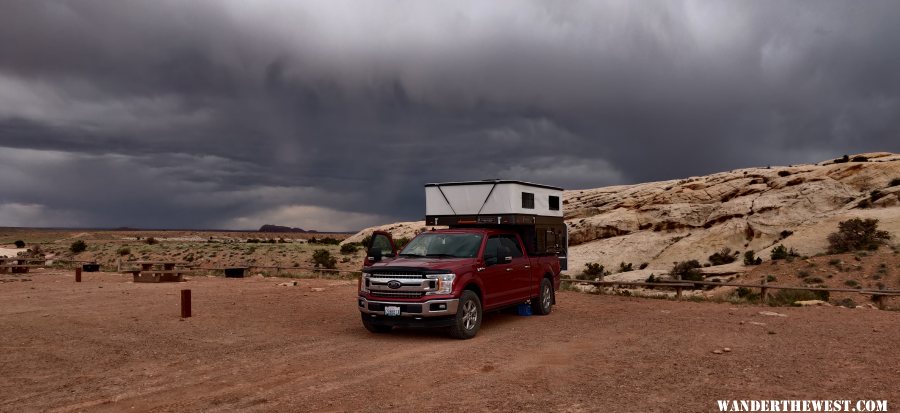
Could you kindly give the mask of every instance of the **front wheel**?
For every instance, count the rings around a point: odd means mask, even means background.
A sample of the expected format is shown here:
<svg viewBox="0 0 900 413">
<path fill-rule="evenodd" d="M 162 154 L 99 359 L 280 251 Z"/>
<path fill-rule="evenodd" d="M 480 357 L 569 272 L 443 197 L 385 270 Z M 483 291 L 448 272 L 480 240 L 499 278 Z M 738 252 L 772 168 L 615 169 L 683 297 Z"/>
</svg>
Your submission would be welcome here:
<svg viewBox="0 0 900 413">
<path fill-rule="evenodd" d="M 540 295 L 532 300 L 531 299 L 532 313 L 538 315 L 549 315 L 552 309 L 553 299 L 553 289 L 552 284 L 549 279 L 545 278 L 541 281 L 540 290 Z"/>
<path fill-rule="evenodd" d="M 450 335 L 455 338 L 460 339 L 469 339 L 474 337 L 480 328 L 483 313 L 479 297 L 473 291 L 465 290 L 460 297 L 459 304 L 454 324 L 450 329 Z"/>
<path fill-rule="evenodd" d="M 377 324 L 370 320 L 366 314 L 361 314 L 362 323 L 366 329 L 370 332 L 378 334 L 382 334 L 390 332 L 392 329 L 392 327 L 388 325 L 383 325 Z"/>
</svg>

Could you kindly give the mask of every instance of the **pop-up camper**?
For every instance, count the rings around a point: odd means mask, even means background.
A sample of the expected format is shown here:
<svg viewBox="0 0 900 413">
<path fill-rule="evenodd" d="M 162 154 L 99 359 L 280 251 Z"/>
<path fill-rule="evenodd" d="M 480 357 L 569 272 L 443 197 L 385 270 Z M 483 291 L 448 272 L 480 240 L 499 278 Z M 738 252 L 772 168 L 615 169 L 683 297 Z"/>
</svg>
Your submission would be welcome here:
<svg viewBox="0 0 900 413">
<path fill-rule="evenodd" d="M 563 220 L 562 199 L 562 188 L 511 180 L 488 180 L 482 181 L 435 183 L 425 184 L 426 200 L 426 225 L 444 225 L 453 228 L 462 228 L 496 226 L 515 230 L 520 235 L 530 255 L 558 255 L 562 270 L 567 268 L 567 228 Z"/>
</svg>

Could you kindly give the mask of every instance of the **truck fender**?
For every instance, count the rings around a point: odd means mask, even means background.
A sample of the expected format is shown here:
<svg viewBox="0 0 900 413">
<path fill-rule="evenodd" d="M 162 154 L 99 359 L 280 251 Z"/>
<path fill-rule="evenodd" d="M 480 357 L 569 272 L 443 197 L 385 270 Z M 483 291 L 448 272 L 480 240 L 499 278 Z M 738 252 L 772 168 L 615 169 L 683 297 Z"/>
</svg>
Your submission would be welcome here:
<svg viewBox="0 0 900 413">
<path fill-rule="evenodd" d="M 484 306 L 484 288 L 480 279 L 474 276 L 474 273 L 468 272 L 459 277 L 459 288 L 458 292 L 462 293 L 461 292 L 465 289 L 472 285 L 477 286 L 477 292 L 482 303 Z"/>
</svg>

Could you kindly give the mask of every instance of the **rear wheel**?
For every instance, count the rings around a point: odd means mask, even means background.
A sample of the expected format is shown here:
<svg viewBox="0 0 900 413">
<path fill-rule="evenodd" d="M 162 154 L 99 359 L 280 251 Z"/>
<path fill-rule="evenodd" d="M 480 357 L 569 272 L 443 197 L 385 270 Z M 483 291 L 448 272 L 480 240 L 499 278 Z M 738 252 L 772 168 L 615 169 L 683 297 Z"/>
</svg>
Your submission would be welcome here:
<svg viewBox="0 0 900 413">
<path fill-rule="evenodd" d="M 541 281 L 540 290 L 540 295 L 537 297 L 531 300 L 532 312 L 533 314 L 542 315 L 549 315 L 552 309 L 553 299 L 553 289 L 552 284 L 549 279 L 545 278 Z"/>
<path fill-rule="evenodd" d="M 464 290 L 460 298 L 459 304 L 454 324 L 450 329 L 450 335 L 455 338 L 460 339 L 469 339 L 474 337 L 480 328 L 482 318 L 483 314 L 481 304 L 477 294 L 469 290 Z"/>
<path fill-rule="evenodd" d="M 393 330 L 391 326 L 377 324 L 371 321 L 370 317 L 365 314 L 361 314 L 362 323 L 367 330 L 373 333 L 380 334 L 387 333 Z"/>
</svg>

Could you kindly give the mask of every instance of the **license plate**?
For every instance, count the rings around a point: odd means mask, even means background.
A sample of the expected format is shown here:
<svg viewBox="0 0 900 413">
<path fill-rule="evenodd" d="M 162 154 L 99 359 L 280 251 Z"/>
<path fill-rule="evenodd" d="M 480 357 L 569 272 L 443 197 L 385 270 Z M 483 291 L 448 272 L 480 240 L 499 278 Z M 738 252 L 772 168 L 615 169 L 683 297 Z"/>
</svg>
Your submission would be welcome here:
<svg viewBox="0 0 900 413">
<path fill-rule="evenodd" d="M 400 307 L 398 306 L 385 306 L 384 308 L 386 317 L 387 316 L 399 316 L 400 314 Z"/>
</svg>

